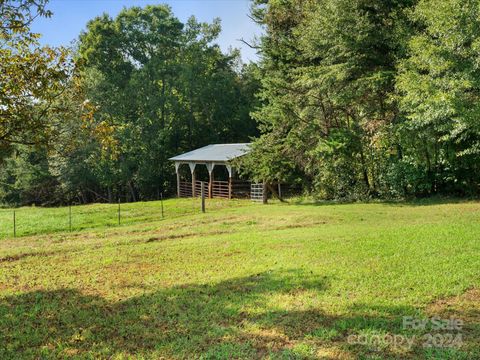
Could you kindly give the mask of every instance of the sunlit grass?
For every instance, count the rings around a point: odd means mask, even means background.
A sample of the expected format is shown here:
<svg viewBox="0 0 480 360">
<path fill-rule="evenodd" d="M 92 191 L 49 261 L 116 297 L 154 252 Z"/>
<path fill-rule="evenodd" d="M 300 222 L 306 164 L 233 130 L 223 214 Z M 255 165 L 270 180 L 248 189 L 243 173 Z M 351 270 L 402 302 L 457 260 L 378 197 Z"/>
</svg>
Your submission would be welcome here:
<svg viewBox="0 0 480 360">
<path fill-rule="evenodd" d="M 68 207 L 53 208 L 31 207 L 24 207 L 13 209 L 0 209 L 0 238 L 10 237 L 14 236 L 14 213 L 15 211 L 16 235 L 20 236 L 59 232 L 76 231 L 88 229 L 111 227 L 119 225 L 119 205 L 115 204 L 101 204 L 83 205 Z M 157 221 L 163 219 L 168 219 L 189 214 L 199 213 L 201 209 L 200 199 L 170 199 L 163 201 L 163 212 L 161 201 L 126 203 L 120 204 L 120 224 L 123 225 L 144 222 Z M 207 200 L 208 211 L 226 207 L 238 206 L 238 201 L 213 200 Z"/>
<path fill-rule="evenodd" d="M 159 216 L 158 203 L 133 204 L 125 210 L 125 225 L 113 227 L 115 217 L 106 211 L 116 205 L 91 205 L 83 209 L 93 220 L 88 229 L 71 233 L 57 232 L 48 234 L 48 229 L 58 230 L 54 225 L 35 230 L 39 235 L 5 239 L 0 242 L 0 344 L 0 358 L 52 358 L 76 356 L 83 358 L 254 358 L 431 358 L 471 359 L 480 356 L 479 302 L 480 256 L 480 202 L 441 203 L 320 205 L 309 203 L 258 205 L 247 201 L 210 203 L 207 213 L 193 212 L 192 199 L 165 202 L 171 209 L 176 207 L 178 216 Z M 459 317 L 465 320 L 463 348 L 423 348 L 420 342 L 410 349 L 381 344 L 351 344 L 346 340 L 352 335 L 362 335 L 366 338 L 399 334 L 421 337 L 425 332 L 402 328 L 402 317 L 408 315 L 418 317 L 438 315 Z M 65 213 L 63 209 L 29 209 L 42 219 L 44 214 Z"/>
</svg>

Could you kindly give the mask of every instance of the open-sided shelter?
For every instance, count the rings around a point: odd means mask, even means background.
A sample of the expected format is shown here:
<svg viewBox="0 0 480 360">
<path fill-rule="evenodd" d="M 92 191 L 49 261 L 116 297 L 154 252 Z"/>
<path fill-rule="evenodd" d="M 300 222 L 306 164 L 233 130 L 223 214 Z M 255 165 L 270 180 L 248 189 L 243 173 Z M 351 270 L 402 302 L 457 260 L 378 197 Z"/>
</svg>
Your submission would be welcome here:
<svg viewBox="0 0 480 360">
<path fill-rule="evenodd" d="M 217 144 L 209 145 L 168 159 L 175 162 L 175 168 L 177 176 L 177 195 L 180 197 L 200 196 L 201 186 L 201 182 L 196 180 L 196 168 L 200 165 L 205 165 L 209 175 L 208 184 L 208 197 L 212 198 L 215 197 L 232 198 L 244 194 L 249 194 L 250 186 L 250 182 L 240 180 L 235 178 L 235 170 L 232 163 L 233 160 L 248 153 L 250 149 L 250 143 L 239 143 L 235 144 Z M 214 168 L 220 166 L 225 167 L 228 173 L 228 180 L 218 181 L 214 179 Z M 180 167 L 183 165 L 188 165 L 191 173 L 191 181 L 182 181 L 180 174 Z"/>
</svg>

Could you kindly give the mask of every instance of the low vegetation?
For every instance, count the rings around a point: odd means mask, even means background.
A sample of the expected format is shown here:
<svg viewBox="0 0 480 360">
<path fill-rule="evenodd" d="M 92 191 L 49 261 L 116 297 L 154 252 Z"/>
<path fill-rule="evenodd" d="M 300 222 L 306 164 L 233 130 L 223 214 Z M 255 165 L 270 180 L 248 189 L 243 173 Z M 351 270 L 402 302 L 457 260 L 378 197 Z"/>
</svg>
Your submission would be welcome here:
<svg viewBox="0 0 480 360">
<path fill-rule="evenodd" d="M 13 236 L 14 232 L 14 211 L 15 213 L 16 236 L 34 235 L 46 233 L 75 231 L 87 229 L 106 228 L 120 225 L 150 222 L 162 219 L 170 219 L 176 217 L 200 212 L 200 199 L 174 199 L 174 200 L 127 203 L 120 204 L 120 211 L 118 204 L 102 204 L 82 205 L 67 207 L 57 207 L 45 208 L 32 206 L 12 209 L 0 209 L 0 238 Z M 233 201 L 228 202 L 211 200 L 208 202 L 209 210 L 216 210 L 227 207 L 238 206 L 243 202 Z"/>
<path fill-rule="evenodd" d="M 192 200 L 168 200 L 164 209 L 176 207 L 178 216 L 161 218 L 158 202 L 129 206 L 133 215 L 139 208 L 142 212 L 122 226 L 108 227 L 104 222 L 116 223 L 105 210 L 108 205 L 92 205 L 78 210 L 102 213 L 89 228 L 80 231 L 47 233 L 40 220 L 51 221 L 67 209 L 31 209 L 38 218 L 39 235 L 3 238 L 0 245 L 0 358 L 50 358 L 67 357 L 90 358 L 182 358 L 195 356 L 207 359 L 234 358 L 407 358 L 470 359 L 480 357 L 479 295 L 480 255 L 480 202 L 437 202 L 350 204 L 341 205 L 304 203 L 258 205 L 241 201 L 232 206 L 226 201 L 214 201 L 206 214 L 193 213 Z M 414 330 L 403 326 L 403 317 L 425 318 L 436 316 L 463 319 L 462 336 L 461 346 L 424 348 L 422 344 L 426 333 L 445 334 L 453 331 Z M 417 337 L 412 347 L 392 345 L 387 335 Z M 2 230 L 7 210 L 2 210 Z M 387 341 L 374 343 L 379 336 Z M 33 233 L 33 221 L 28 232 Z"/>
</svg>

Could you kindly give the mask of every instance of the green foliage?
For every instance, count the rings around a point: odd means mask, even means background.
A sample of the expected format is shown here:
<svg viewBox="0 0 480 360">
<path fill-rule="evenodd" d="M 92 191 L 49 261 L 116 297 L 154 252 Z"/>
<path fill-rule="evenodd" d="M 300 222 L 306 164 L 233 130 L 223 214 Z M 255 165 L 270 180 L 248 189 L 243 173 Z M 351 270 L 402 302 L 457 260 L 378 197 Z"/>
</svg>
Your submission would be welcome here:
<svg viewBox="0 0 480 360">
<path fill-rule="evenodd" d="M 255 1 L 252 15 L 267 30 L 260 44 L 261 54 L 262 88 L 259 95 L 263 105 L 254 112 L 263 134 L 255 145 L 257 158 L 265 154 L 258 164 L 272 163 L 270 173 L 267 166 L 256 167 L 252 162 L 251 171 L 263 171 L 260 177 L 283 179 L 291 174 L 304 179 L 304 185 L 319 196 L 326 198 L 396 197 L 442 193 L 465 195 L 478 193 L 478 123 L 478 40 L 480 29 L 478 22 L 478 1 L 446 1 L 439 5 L 434 1 L 353 1 L 333 0 L 311 1 L 286 0 L 282 1 Z M 278 167 L 285 169 L 287 174 L 278 174 Z"/>
<path fill-rule="evenodd" d="M 37 1 L 31 0 L 12 1 L 8 0 L 0 2 L 0 145 L 0 162 L 11 152 L 15 144 L 41 145 L 50 144 L 58 134 L 58 124 L 51 118 L 67 115 L 62 107 L 55 106 L 57 99 L 65 89 L 66 82 L 73 70 L 67 49 L 61 48 L 40 47 L 38 42 L 39 34 L 30 32 L 30 23 L 38 16 L 50 16 L 51 14 L 45 7 L 46 0 Z"/>
<path fill-rule="evenodd" d="M 402 129 L 410 138 L 405 153 L 424 169 L 424 175 L 432 185 L 433 191 L 440 191 L 478 194 L 478 164 L 480 131 L 478 118 L 480 114 L 479 99 L 479 85 L 480 73 L 478 60 L 480 47 L 478 39 L 480 28 L 478 1 L 461 1 L 449 0 L 440 2 L 420 1 L 413 12 L 412 17 L 420 31 L 414 34 L 408 42 L 409 56 L 400 62 L 397 83 L 399 93 L 400 107 L 407 119 Z"/>
<path fill-rule="evenodd" d="M 167 5 L 152 6 L 125 8 L 114 19 L 105 14 L 89 21 L 86 29 L 80 36 L 74 57 L 76 70 L 65 81 L 63 93 L 54 99 L 53 104 L 69 115 L 49 114 L 48 120 L 55 125 L 55 131 L 42 130 L 39 134 L 55 138 L 54 147 L 48 152 L 39 152 L 39 159 L 30 158 L 30 164 L 11 161 L 21 167 L 35 167 L 40 162 L 48 165 L 46 170 L 56 179 L 51 188 L 41 190 L 52 195 L 50 199 L 39 200 L 38 196 L 30 196 L 37 190 L 29 188 L 29 183 L 11 178 L 0 182 L 1 202 L 15 199 L 22 204 L 64 203 L 71 200 L 81 203 L 96 201 L 113 201 L 119 198 L 133 200 L 158 198 L 161 192 L 167 193 L 173 189 L 174 169 L 168 158 L 179 153 L 212 143 L 244 142 L 257 133 L 256 125 L 249 114 L 259 82 L 253 75 L 255 65 L 241 65 L 237 49 L 225 55 L 214 42 L 220 31 L 219 19 L 210 24 L 200 23 L 192 17 L 184 24 L 175 17 Z M 18 184 L 15 195 L 10 192 L 12 182 Z M 17 153 L 30 150 L 17 147 Z M 40 111 L 38 104 L 31 104 L 36 111 Z M 16 113 L 19 119 L 25 118 L 25 114 Z M 16 74 L 26 75 L 17 69 Z"/>
<path fill-rule="evenodd" d="M 378 135 L 388 131 L 396 116 L 394 104 L 387 101 L 393 90 L 393 82 L 395 71 L 395 56 L 401 52 L 400 41 L 402 37 L 395 21 L 406 5 L 381 1 L 374 2 L 354 1 L 284 1 L 268 3 L 256 20 L 266 26 L 266 35 L 262 40 L 261 46 L 264 57 L 261 65 L 264 72 L 263 89 L 260 95 L 264 105 L 254 114 L 264 132 L 262 143 L 276 144 L 278 161 L 288 160 L 303 176 L 314 191 L 325 197 L 367 196 L 378 193 L 380 168 L 389 146 Z"/>
<path fill-rule="evenodd" d="M 167 159 L 176 154 L 211 143 L 248 141 L 249 136 L 256 134 L 255 123 L 250 119 L 249 111 L 256 86 L 250 78 L 248 66 L 238 71 L 238 53 L 223 54 L 214 42 L 220 31 L 220 23 L 216 19 L 212 24 L 200 23 L 192 17 L 184 25 L 173 15 L 170 8 L 163 6 L 134 7 L 122 10 L 114 20 L 105 14 L 89 22 L 87 29 L 80 37 L 77 60 L 82 66 L 82 77 L 88 98 L 96 108 L 94 118 L 97 123 L 104 123 L 111 127 L 115 145 L 106 157 L 103 151 L 85 149 L 77 155 L 80 162 L 88 163 L 88 169 L 80 169 L 89 173 L 93 182 L 76 189 L 91 189 L 109 199 L 113 196 L 125 196 L 129 199 L 151 198 L 172 188 L 173 166 Z M 82 178 L 82 174 L 78 173 L 72 178 Z"/>
<path fill-rule="evenodd" d="M 244 142 L 257 135 L 251 155 L 242 159 L 242 173 L 256 181 L 300 183 L 306 191 L 324 199 L 344 199 L 395 198 L 441 194 L 468 196 L 479 194 L 480 160 L 479 85 L 480 26 L 478 1 L 445 0 L 438 4 L 433 0 L 254 0 L 252 6 L 252 18 L 266 30 L 258 43 L 261 58 L 258 64 L 241 65 L 237 49 L 225 55 L 214 42 L 220 31 L 219 19 L 207 24 L 192 18 L 182 24 L 165 5 L 125 8 L 114 19 L 106 14 L 91 20 L 80 36 L 73 64 L 66 49 L 38 48 L 37 34 L 31 34 L 28 27 L 35 15 L 50 16 L 43 3 L 26 0 L 19 3 L 2 2 L 1 34 L 6 43 L 1 49 L 4 90 L 1 95 L 0 159 L 10 157 L 0 172 L 0 201 L 27 203 L 60 203 L 74 199 L 79 202 L 150 199 L 173 190 L 173 166 L 167 160 L 170 156 L 211 143 Z M 16 143 L 31 145 L 50 145 L 33 156 Z M 32 174 L 33 169 L 41 169 L 44 179 L 19 174 Z M 33 61 L 39 68 L 24 65 Z"/>
</svg>

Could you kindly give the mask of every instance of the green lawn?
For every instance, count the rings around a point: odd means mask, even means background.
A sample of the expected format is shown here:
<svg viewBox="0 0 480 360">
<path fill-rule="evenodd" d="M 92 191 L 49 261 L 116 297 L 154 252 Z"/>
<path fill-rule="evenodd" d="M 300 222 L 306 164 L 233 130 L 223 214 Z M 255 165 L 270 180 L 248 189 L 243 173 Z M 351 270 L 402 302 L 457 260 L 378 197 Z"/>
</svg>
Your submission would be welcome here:
<svg viewBox="0 0 480 360">
<path fill-rule="evenodd" d="M 72 231 L 118 226 L 118 204 L 96 204 L 92 205 L 71 206 L 71 211 L 68 207 L 52 208 L 25 207 L 13 209 L 0 209 L 0 239 L 14 236 L 14 212 L 15 210 L 16 232 L 17 236 L 44 234 L 55 232 L 66 232 L 70 230 L 70 217 L 71 221 Z M 162 205 L 160 201 L 125 203 L 120 205 L 120 225 L 150 222 L 162 219 Z M 200 199 L 170 199 L 163 201 L 163 218 L 168 219 L 189 214 L 200 213 Z M 243 204 L 243 202 L 210 200 L 209 205 L 209 210 L 215 210 L 226 207 L 236 207 Z"/>
<path fill-rule="evenodd" d="M 376 359 L 391 358 L 472 359 L 480 356 L 480 202 L 318 205 L 307 203 L 259 205 L 244 201 L 208 201 L 206 214 L 199 213 L 197 203 L 187 200 L 166 200 L 163 220 L 158 202 L 125 205 L 124 225 L 116 227 L 115 205 L 94 205 L 74 208 L 76 232 L 63 232 L 67 209 L 21 209 L 31 220 L 23 223 L 23 234 L 39 234 L 12 238 L 4 228 L 9 224 L 11 210 L 0 210 L 3 238 L 0 242 L 0 358 L 171 358 L 281 358 Z M 403 316 L 453 318 L 463 319 L 461 331 L 403 328 Z M 436 346 L 429 348 L 421 345 L 430 342 L 429 334 L 435 335 Z M 413 339 L 412 347 L 397 342 L 402 338 Z M 449 336 L 462 335 L 461 342 L 451 342 Z"/>
</svg>

